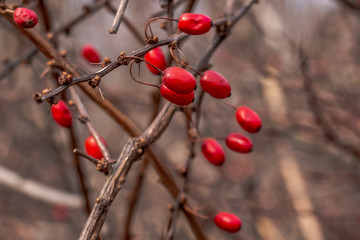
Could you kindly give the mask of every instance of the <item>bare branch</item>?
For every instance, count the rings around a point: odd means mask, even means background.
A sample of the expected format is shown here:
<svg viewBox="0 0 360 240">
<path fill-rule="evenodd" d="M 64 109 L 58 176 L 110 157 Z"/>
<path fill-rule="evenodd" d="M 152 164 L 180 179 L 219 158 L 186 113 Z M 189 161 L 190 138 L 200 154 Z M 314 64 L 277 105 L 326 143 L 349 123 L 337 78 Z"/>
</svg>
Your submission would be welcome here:
<svg viewBox="0 0 360 240">
<path fill-rule="evenodd" d="M 112 27 L 109 29 L 109 33 L 112 34 L 116 34 L 120 26 L 122 20 L 125 13 L 126 8 L 129 1 L 130 0 L 121 0 L 117 11 L 114 19 Z"/>
</svg>

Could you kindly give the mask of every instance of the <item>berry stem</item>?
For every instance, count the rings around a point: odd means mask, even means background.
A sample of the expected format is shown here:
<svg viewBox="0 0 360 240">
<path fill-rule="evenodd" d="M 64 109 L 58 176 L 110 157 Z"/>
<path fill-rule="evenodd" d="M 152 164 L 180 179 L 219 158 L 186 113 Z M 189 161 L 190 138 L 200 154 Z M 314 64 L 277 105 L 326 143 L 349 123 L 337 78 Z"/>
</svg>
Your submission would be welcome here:
<svg viewBox="0 0 360 240">
<path fill-rule="evenodd" d="M 177 44 L 176 42 L 173 42 L 169 44 L 170 52 L 171 55 L 174 60 L 178 63 L 184 67 L 189 69 L 193 71 L 199 75 L 203 74 L 202 73 L 193 68 L 177 59 L 173 51 L 174 51 L 175 48 L 181 55 L 183 53 L 178 49 Z"/>
<path fill-rule="evenodd" d="M 85 158 L 95 164 L 98 164 L 99 162 L 99 160 L 89 155 L 77 148 L 76 147 L 73 151 L 74 154 L 77 154 Z"/>
<path fill-rule="evenodd" d="M 7 9 L 3 11 L 6 12 L 14 14 L 15 11 L 10 9 Z"/>
<path fill-rule="evenodd" d="M 221 100 L 225 103 L 225 104 L 229 106 L 235 110 L 238 108 L 238 107 L 232 104 L 226 100 L 224 99 Z"/>
<path fill-rule="evenodd" d="M 132 60 L 130 64 L 130 75 L 133 80 L 138 83 L 145 85 L 154 87 L 159 88 L 159 85 L 152 84 L 143 82 L 138 80 L 133 76 L 132 71 L 132 66 L 136 61 L 137 60 Z"/>
<path fill-rule="evenodd" d="M 153 21 L 155 21 L 161 19 L 174 21 L 178 22 L 178 19 L 171 18 L 165 17 L 155 17 L 150 19 L 149 19 L 147 23 L 146 22 L 145 31 L 145 35 L 146 39 L 152 38 L 154 36 L 152 31 L 150 23 Z M 147 28 L 149 28 L 150 32 L 150 38 L 149 35 L 147 33 Z"/>
</svg>

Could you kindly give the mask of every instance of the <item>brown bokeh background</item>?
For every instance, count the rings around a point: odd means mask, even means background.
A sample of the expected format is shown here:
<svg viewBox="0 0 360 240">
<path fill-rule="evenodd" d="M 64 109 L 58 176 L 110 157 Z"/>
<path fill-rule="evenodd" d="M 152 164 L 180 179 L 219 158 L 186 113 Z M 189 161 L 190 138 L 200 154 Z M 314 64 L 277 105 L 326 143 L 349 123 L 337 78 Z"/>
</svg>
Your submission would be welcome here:
<svg viewBox="0 0 360 240">
<path fill-rule="evenodd" d="M 218 169 L 203 158 L 198 142 L 189 178 L 189 201 L 198 207 L 200 213 L 210 217 L 201 221 L 210 239 L 316 240 L 359 239 L 358 229 L 360 222 L 360 177 L 359 173 L 360 113 L 360 87 L 359 10 L 347 6 L 340 1 L 275 0 L 260 2 L 239 22 L 225 41 L 217 50 L 210 61 L 212 68 L 227 77 L 232 87 L 232 96 L 227 100 L 235 106 L 246 105 L 257 111 L 263 120 L 263 129 L 257 134 L 246 134 L 236 122 L 233 109 L 206 94 L 202 107 L 200 129 L 202 136 L 226 137 L 230 132 L 240 132 L 250 137 L 254 143 L 254 151 L 249 154 L 238 154 L 226 149 L 226 163 Z M 55 88 L 54 81 L 49 74 L 43 79 L 38 78 L 46 67 L 46 59 L 40 52 L 27 61 L 19 65 L 0 80 L 0 173 L 0 207 L 0 239 L 38 240 L 77 239 L 87 216 L 81 207 L 74 207 L 51 203 L 23 191 L 29 181 L 61 191 L 78 200 L 82 198 L 73 160 L 69 132 L 56 124 L 48 112 L 49 104 L 36 104 L 31 95 L 47 87 Z M 146 45 L 137 42 L 123 23 L 117 35 L 107 34 L 114 17 L 109 11 L 102 9 L 72 28 L 69 35 L 61 34 L 56 44 L 59 50 L 65 49 L 68 53 L 67 60 L 89 73 L 99 70 L 98 66 L 90 66 L 81 58 L 80 49 L 83 44 L 92 44 L 105 56 L 115 60 L 121 51 L 129 53 Z M 159 239 L 169 219 L 168 205 L 174 201 L 159 181 L 157 174 L 149 164 L 131 229 L 135 239 Z M 102 79 L 101 85 L 105 98 L 111 101 L 143 129 L 149 124 L 152 111 L 151 88 L 137 84 L 131 80 L 127 66 L 115 70 Z M 184 165 L 186 154 L 186 120 L 183 114 L 177 113 L 163 136 L 155 143 L 155 150 L 180 183 L 183 179 L 175 172 Z M 125 215 L 136 178 L 142 164 L 138 161 L 130 171 L 126 184 L 113 204 L 102 232 L 103 239 L 123 239 Z M 129 137 L 123 129 L 86 96 L 81 95 L 95 127 L 106 140 L 113 158 L 117 158 Z M 0 17 L 0 72 L 4 71 L 12 60 L 28 51 L 33 45 L 11 26 L 4 17 Z M 83 11 L 82 6 L 93 1 L 49 1 L 44 1 L 50 11 L 51 30 L 55 30 Z M 157 0 L 146 1 L 134 0 L 129 3 L 125 16 L 142 32 L 148 19 L 161 9 Z M 214 29 L 205 35 L 189 37 L 180 47 L 191 66 L 211 42 Z M 230 234 L 217 229 L 210 218 L 219 211 L 229 211 L 239 216 L 244 223 L 240 233 Z M 106 179 L 92 164 L 83 159 L 83 165 L 92 205 Z M 225 1 L 197 1 L 194 12 L 207 14 L 215 20 L 222 15 Z M 185 218 L 180 214 L 174 239 L 195 239 Z M 307 73 L 311 78 L 311 89 L 306 89 L 299 58 L 299 49 L 303 49 L 309 59 Z M 74 126 L 80 147 L 88 135 L 85 127 L 76 120 Z M 157 77 L 150 74 L 142 63 L 140 77 L 143 81 L 157 83 Z M 153 29 L 161 39 L 167 36 L 155 22 Z M 7 176 L 5 170 L 25 181 L 20 182 Z M 36 30 L 46 34 L 41 18 Z M 37 11 L 37 1 L 30 1 L 29 7 Z M 181 4 L 174 14 L 178 16 L 184 10 Z M 238 8 L 243 1 L 236 1 L 234 8 Z M 112 1 L 116 7 L 119 1 Z M 165 45 L 162 50 L 169 52 Z"/>
</svg>

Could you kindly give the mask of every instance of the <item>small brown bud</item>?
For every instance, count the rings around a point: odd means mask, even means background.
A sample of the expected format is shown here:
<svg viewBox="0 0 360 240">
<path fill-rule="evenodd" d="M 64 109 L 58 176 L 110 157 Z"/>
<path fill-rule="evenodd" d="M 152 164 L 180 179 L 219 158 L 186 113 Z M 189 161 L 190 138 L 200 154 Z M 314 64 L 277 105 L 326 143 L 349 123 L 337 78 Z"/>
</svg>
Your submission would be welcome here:
<svg viewBox="0 0 360 240">
<path fill-rule="evenodd" d="M 67 54 L 67 51 L 65 50 L 61 50 L 60 52 L 59 50 L 59 55 L 60 53 L 61 57 L 66 58 Z"/>
</svg>

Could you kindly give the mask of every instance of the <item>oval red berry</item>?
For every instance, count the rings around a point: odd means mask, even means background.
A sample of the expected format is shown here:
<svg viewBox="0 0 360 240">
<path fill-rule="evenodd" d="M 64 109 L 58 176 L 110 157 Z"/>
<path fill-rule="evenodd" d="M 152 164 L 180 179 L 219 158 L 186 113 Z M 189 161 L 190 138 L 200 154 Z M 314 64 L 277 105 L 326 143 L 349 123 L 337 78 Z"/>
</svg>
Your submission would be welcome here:
<svg viewBox="0 0 360 240">
<path fill-rule="evenodd" d="M 53 117 L 53 118 L 60 126 L 70 128 L 72 125 L 72 115 L 67 105 L 64 101 L 60 100 L 57 104 L 53 104 L 51 107 L 51 113 Z"/>
<path fill-rule="evenodd" d="M 183 94 L 187 94 L 193 92 L 196 86 L 196 80 L 194 76 L 189 72 L 186 70 L 182 68 L 176 67 L 169 67 L 164 70 L 162 77 L 162 83 L 168 88 L 173 91 L 177 93 Z"/>
<path fill-rule="evenodd" d="M 231 213 L 225 212 L 219 212 L 214 218 L 214 222 L 216 226 L 223 230 L 231 233 L 235 233 L 241 230 L 242 223 L 239 217 Z"/>
<path fill-rule="evenodd" d="M 191 93 L 183 94 L 177 93 L 173 91 L 168 88 L 163 84 L 160 87 L 160 94 L 166 99 L 171 102 L 175 104 L 185 106 L 183 105 L 188 105 L 193 102 L 194 98 L 194 91 L 190 92 Z"/>
<path fill-rule="evenodd" d="M 82 48 L 81 53 L 84 58 L 90 63 L 99 63 L 101 58 L 100 55 L 100 54 L 96 49 L 96 48 L 91 45 L 84 45 Z"/>
<path fill-rule="evenodd" d="M 13 17 L 15 22 L 19 25 L 24 28 L 32 28 L 36 26 L 38 22 L 38 18 L 36 13 L 33 10 L 19 7 L 15 9 Z"/>
<path fill-rule="evenodd" d="M 241 106 L 236 110 L 236 114 L 235 115 L 238 122 L 242 128 L 248 132 L 253 133 L 260 131 L 262 124 L 261 120 L 257 113 L 253 110 L 247 107 L 243 106 Z"/>
<path fill-rule="evenodd" d="M 237 133 L 232 133 L 228 135 L 226 139 L 226 145 L 232 150 L 241 153 L 248 153 L 252 151 L 253 144 L 249 138 L 241 134 Z"/>
<path fill-rule="evenodd" d="M 144 58 L 145 60 L 153 65 L 163 71 L 166 69 L 167 65 L 165 57 L 163 52 L 161 48 L 159 47 L 158 47 L 154 49 L 145 54 Z M 147 66 L 150 71 L 154 74 L 160 74 L 162 73 L 155 68 L 150 65 L 151 64 L 146 63 Z"/>
<path fill-rule="evenodd" d="M 230 85 L 225 77 L 216 71 L 209 70 L 204 72 L 201 76 L 200 80 L 200 84 L 202 88 L 205 92 L 209 94 L 213 97 L 219 99 L 223 99 L 229 97 L 231 94 L 231 89 Z"/>
<path fill-rule="evenodd" d="M 96 139 L 92 136 L 89 136 L 85 141 L 85 149 L 88 155 L 89 155 L 99 160 L 103 158 L 103 155 L 95 140 Z M 104 139 L 101 136 L 101 139 L 105 146 L 107 145 Z"/>
<path fill-rule="evenodd" d="M 211 18 L 207 16 L 202 14 L 189 13 L 185 13 L 180 16 L 180 17 L 178 21 L 178 29 L 185 33 L 192 35 L 200 35 L 206 33 L 211 29 L 212 23 Z"/>
<path fill-rule="evenodd" d="M 218 166 L 222 165 L 225 161 L 225 154 L 221 144 L 214 139 L 207 139 L 203 142 L 202 147 L 202 152 L 206 159 L 211 163 L 217 166 Z"/>
</svg>

